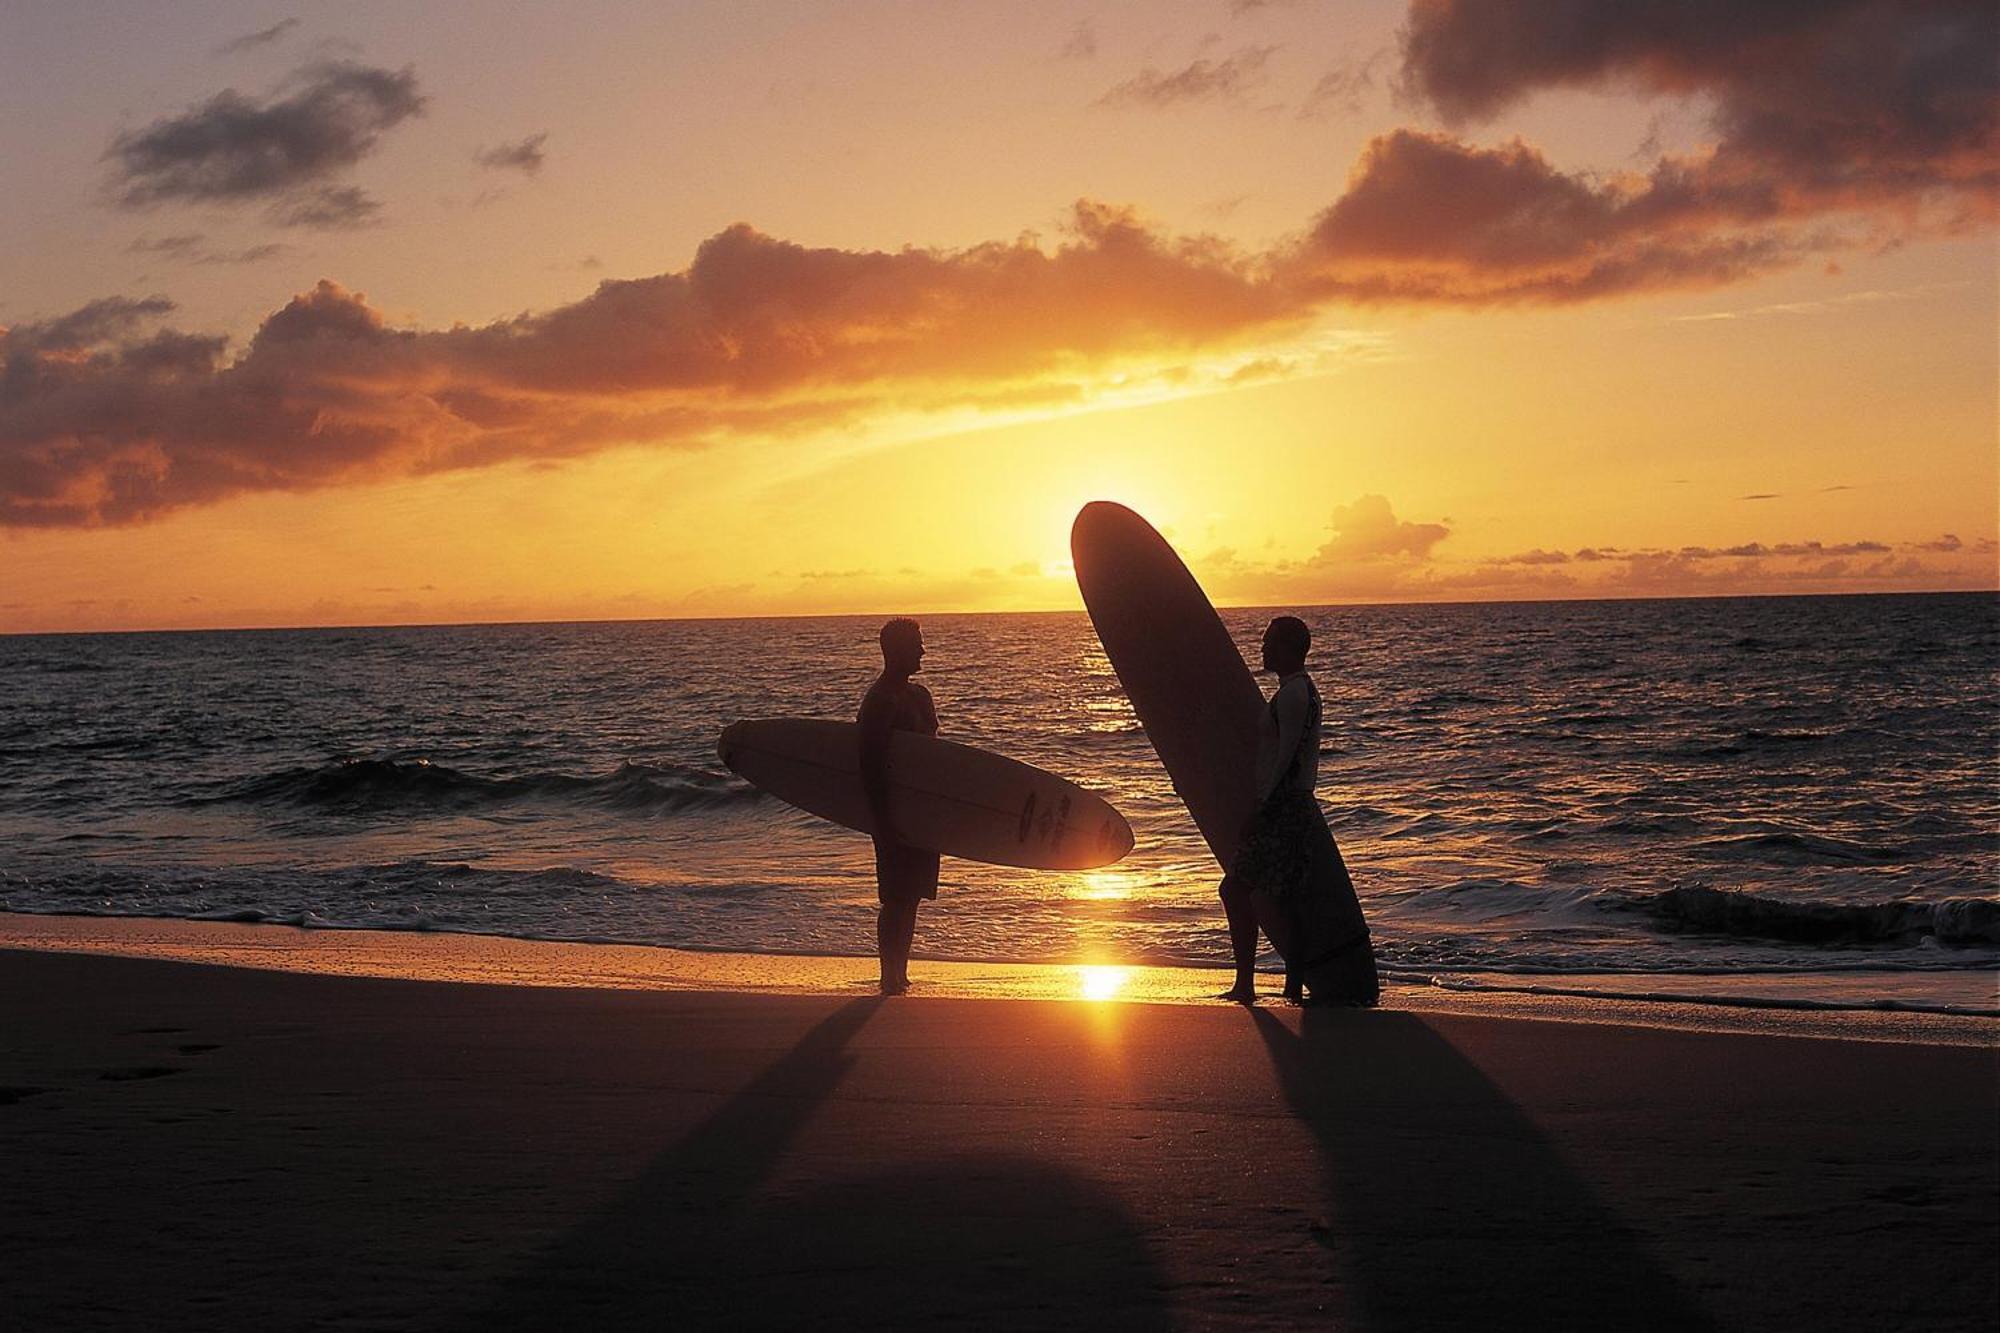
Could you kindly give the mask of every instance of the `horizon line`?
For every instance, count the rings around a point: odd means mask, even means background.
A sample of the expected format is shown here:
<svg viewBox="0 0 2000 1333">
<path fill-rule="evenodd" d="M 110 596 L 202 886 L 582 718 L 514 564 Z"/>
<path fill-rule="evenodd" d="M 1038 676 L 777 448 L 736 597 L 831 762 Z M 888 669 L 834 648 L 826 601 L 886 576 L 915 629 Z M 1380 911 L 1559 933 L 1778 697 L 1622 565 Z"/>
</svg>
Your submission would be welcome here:
<svg viewBox="0 0 2000 1333">
<path fill-rule="evenodd" d="M 350 630 L 478 628 L 627 624 L 712 623 L 784 620 L 874 619 L 886 616 L 943 617 L 1022 615 L 1089 615 L 1085 607 L 1066 607 L 911 611 L 907 608 L 883 610 L 746 614 L 382 622 L 344 622 L 313 624 L 125 627 L 92 629 L 0 630 L 0 638 L 156 634 L 241 633 L 281 633 Z M 1216 612 L 1270 610 L 1306 611 L 1481 606 L 1518 606 L 1695 601 L 1791 600 L 1874 597 L 2000 596 L 2000 585 L 1984 588 L 1905 589 L 1767 593 L 1692 593 L 1628 596 L 1591 596 L 1524 598 L 1476 598 L 1409 601 L 1298 603 L 1217 603 Z"/>
</svg>

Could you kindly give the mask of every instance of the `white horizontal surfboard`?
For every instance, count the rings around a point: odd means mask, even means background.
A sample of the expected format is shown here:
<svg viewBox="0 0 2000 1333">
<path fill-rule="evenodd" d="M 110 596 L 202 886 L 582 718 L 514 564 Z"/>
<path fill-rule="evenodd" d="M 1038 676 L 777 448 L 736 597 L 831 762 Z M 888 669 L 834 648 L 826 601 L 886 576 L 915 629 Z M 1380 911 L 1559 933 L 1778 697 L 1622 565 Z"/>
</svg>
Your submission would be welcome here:
<svg viewBox="0 0 2000 1333">
<path fill-rule="evenodd" d="M 890 815 L 900 833 L 914 844 L 959 858 L 1021 868 L 1080 871 L 1111 864 L 1131 850 L 1134 837 L 1125 818 L 1103 798 L 1046 770 L 973 747 L 905 731 L 892 732 L 886 761 Z M 853 723 L 814 719 L 780 718 L 739 721 L 724 729 L 716 749 L 724 765 L 760 789 L 796 807 L 849 828 L 873 834 L 874 823 L 859 772 L 859 728 Z"/>
</svg>

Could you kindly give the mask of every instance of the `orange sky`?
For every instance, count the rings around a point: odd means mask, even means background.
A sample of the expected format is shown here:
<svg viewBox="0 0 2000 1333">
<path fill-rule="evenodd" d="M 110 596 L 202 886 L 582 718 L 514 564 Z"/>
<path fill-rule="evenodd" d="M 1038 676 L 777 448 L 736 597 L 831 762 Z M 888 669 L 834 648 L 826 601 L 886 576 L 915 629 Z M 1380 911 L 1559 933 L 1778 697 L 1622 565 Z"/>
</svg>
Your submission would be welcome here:
<svg viewBox="0 0 2000 1333">
<path fill-rule="evenodd" d="M 13 181 L 0 220 L 0 631 L 1073 607 L 1066 526 L 1084 500 L 1120 498 L 1169 531 L 1218 601 L 1250 603 L 1992 588 L 2000 581 L 1992 17 L 1986 5 L 1837 0 L 1806 14 L 1620 5 L 1559 25 L 1529 3 L 1159 5 L 601 6 L 587 23 L 328 5 L 281 24 L 245 7 L 131 8 L 100 43 L 52 7 L 0 15 L 0 119 Z"/>
</svg>

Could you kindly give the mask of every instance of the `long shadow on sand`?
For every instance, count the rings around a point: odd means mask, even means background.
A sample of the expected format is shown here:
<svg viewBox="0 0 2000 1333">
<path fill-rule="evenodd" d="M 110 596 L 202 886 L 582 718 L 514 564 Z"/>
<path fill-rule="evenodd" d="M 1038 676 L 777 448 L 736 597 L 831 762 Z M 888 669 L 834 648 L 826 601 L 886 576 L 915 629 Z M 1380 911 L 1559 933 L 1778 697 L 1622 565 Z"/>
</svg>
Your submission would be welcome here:
<svg viewBox="0 0 2000 1333">
<path fill-rule="evenodd" d="M 1641 1239 L 1598 1199 L 1522 1111 L 1442 1037 L 1415 1015 L 1305 1010 L 1297 1035 L 1270 1013 L 1252 1009 L 1286 1099 L 1317 1139 L 1331 1219 L 1328 1257 L 1355 1296 L 1357 1327 L 1375 1330 L 1532 1328 L 1546 1330 L 1703 1330 L 1715 1325 L 1644 1251 Z"/>
<path fill-rule="evenodd" d="M 798 1133 L 830 1097 L 855 1060 L 845 1048 L 881 1002 L 872 998 L 844 1004 L 689 1134 L 654 1160 L 613 1204 L 569 1232 L 501 1287 L 492 1303 L 463 1325 L 468 1329 L 634 1328 L 667 1329 L 978 1325 L 1014 1327 L 1165 1328 L 1164 1280 L 1133 1221 L 1113 1195 L 1088 1178 L 1032 1158 L 1007 1154 L 955 1156 L 848 1173 L 795 1194 L 773 1194 L 768 1183 Z M 885 1099 L 879 1113 L 895 1116 L 899 1103 Z"/>
</svg>

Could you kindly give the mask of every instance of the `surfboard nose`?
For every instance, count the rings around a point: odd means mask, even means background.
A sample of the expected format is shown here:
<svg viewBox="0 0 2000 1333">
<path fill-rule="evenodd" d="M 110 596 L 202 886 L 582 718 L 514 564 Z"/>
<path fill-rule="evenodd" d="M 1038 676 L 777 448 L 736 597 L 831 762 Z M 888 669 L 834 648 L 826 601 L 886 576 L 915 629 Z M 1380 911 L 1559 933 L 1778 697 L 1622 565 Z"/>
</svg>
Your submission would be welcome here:
<svg viewBox="0 0 2000 1333">
<path fill-rule="evenodd" d="M 1124 505 L 1108 500 L 1094 500 L 1082 506 L 1072 523 L 1071 541 L 1073 550 L 1079 540 L 1087 540 L 1090 533 L 1110 525 L 1128 524 L 1139 517 L 1136 512 Z"/>
<path fill-rule="evenodd" d="M 740 721 L 727 725 L 720 734 L 716 744 L 716 754 L 723 765 L 733 771 L 732 754 L 744 723 Z"/>
</svg>

